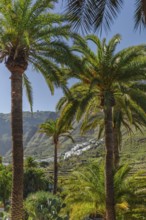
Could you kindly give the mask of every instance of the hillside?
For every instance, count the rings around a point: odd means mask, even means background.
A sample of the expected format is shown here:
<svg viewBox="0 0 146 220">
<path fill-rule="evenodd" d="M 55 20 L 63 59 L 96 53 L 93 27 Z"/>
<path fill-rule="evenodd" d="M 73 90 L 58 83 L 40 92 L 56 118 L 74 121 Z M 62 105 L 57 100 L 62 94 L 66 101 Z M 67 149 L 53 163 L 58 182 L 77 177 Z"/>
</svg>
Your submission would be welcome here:
<svg viewBox="0 0 146 220">
<path fill-rule="evenodd" d="M 126 134 L 123 136 L 123 138 L 121 153 L 122 160 L 125 164 L 125 162 L 131 164 L 134 169 L 146 169 L 146 129 L 143 129 L 143 132 L 136 130 L 130 135 Z"/>
<path fill-rule="evenodd" d="M 39 112 L 39 111 L 32 114 L 29 112 L 24 112 L 23 114 L 24 128 L 23 126 L 24 136 L 24 146 L 25 152 L 30 151 L 31 153 L 31 148 L 35 148 L 32 152 L 33 153 L 37 152 L 37 148 L 39 148 L 40 142 L 42 137 L 43 141 L 46 139 L 38 132 L 38 130 L 39 124 L 43 123 L 46 119 L 55 119 L 57 116 L 58 115 L 54 112 Z M 4 156 L 5 155 L 9 152 L 11 151 L 11 145 L 12 147 L 11 138 L 10 115 L 11 114 L 2 114 L 1 112 L 0 117 L 0 155 Z M 43 143 L 42 146 L 40 147 L 43 147 Z"/>
<path fill-rule="evenodd" d="M 24 112 L 23 114 L 24 128 L 23 126 L 24 136 L 24 152 L 26 157 L 29 156 L 33 156 L 38 159 L 49 158 L 53 156 L 53 150 L 52 139 L 48 137 L 44 134 L 39 133 L 39 125 L 44 122 L 48 119 L 56 119 L 57 117 L 57 113 L 53 112 L 49 112 L 37 111 L 32 114 L 29 112 Z M 0 117 L 0 155 L 7 157 L 9 157 L 9 156 L 11 152 L 11 135 L 10 118 L 10 114 L 2 114 L 1 112 Z M 90 139 L 95 135 L 91 132 L 85 136 L 80 136 L 79 128 L 79 124 L 74 123 L 75 128 L 72 132 L 72 134 L 76 143 L 80 143 L 85 142 Z M 62 141 L 61 139 L 60 154 L 65 152 L 68 150 L 70 150 L 73 145 L 71 141 L 67 139 L 63 139 Z"/>
<path fill-rule="evenodd" d="M 39 125 L 44 122 L 48 119 L 53 119 L 57 118 L 57 114 L 54 112 L 47 112 L 40 111 L 33 113 L 33 115 L 29 112 L 23 112 L 24 126 L 24 150 L 25 156 L 32 156 L 39 160 L 48 159 L 49 162 L 53 156 L 53 148 L 52 139 L 47 137 L 43 134 L 39 133 Z M 60 145 L 59 151 L 59 155 L 68 155 L 74 153 L 69 160 L 70 161 L 74 160 L 79 162 L 79 160 L 82 161 L 86 160 L 89 157 L 95 157 L 99 155 L 104 155 L 104 141 L 101 146 L 102 147 L 97 146 L 97 149 L 94 145 L 94 141 L 93 141 L 91 149 L 90 146 L 93 139 L 97 144 L 96 135 L 97 132 L 91 132 L 81 137 L 79 130 L 80 130 L 80 124 L 74 123 L 74 130 L 72 131 L 72 135 L 75 141 L 74 145 L 70 140 L 66 139 L 62 139 Z M 146 130 L 142 133 L 138 131 L 134 131 L 131 135 L 127 134 L 127 133 L 123 135 L 123 139 L 121 151 L 122 161 L 128 161 L 134 167 L 139 168 L 137 167 L 142 167 L 146 169 Z M 0 113 L 0 155 L 7 157 L 5 158 L 10 158 L 11 148 L 11 137 L 10 118 L 10 114 L 4 114 Z M 84 150 L 80 149 L 84 148 Z M 102 154 L 99 153 L 102 152 Z"/>
</svg>

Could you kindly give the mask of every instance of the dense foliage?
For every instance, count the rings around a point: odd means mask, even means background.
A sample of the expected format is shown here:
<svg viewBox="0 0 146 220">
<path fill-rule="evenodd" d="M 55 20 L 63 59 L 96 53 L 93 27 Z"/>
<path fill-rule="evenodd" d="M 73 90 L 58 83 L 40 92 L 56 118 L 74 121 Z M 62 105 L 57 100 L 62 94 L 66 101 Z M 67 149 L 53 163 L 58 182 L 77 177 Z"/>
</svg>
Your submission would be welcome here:
<svg viewBox="0 0 146 220">
<path fill-rule="evenodd" d="M 5 210 L 6 208 L 6 206 L 9 205 L 10 193 L 11 193 L 12 179 L 12 172 L 11 167 L 7 166 L 9 167 L 3 166 L 5 165 L 0 164 L 0 200 L 3 204 Z"/>
<path fill-rule="evenodd" d="M 61 199 L 58 197 L 46 192 L 41 191 L 31 195 L 26 199 L 25 204 L 26 215 L 28 215 L 28 218 L 25 219 L 32 220 L 68 220 L 68 218 L 66 217 L 61 217 L 59 213 L 63 205 Z"/>
<path fill-rule="evenodd" d="M 11 109 L 12 162 L 12 170 L 0 163 L 0 200 L 5 209 L 8 201 L 11 206 L 11 220 L 23 220 L 23 199 L 25 199 L 25 220 L 84 220 L 89 218 L 93 219 L 99 217 L 109 220 L 131 220 L 146 219 L 146 180 L 144 171 L 138 172 L 127 165 L 119 165 L 119 149 L 123 130 L 132 131 L 133 127 L 142 132 L 146 124 L 146 88 L 144 80 L 146 79 L 146 45 L 140 45 L 127 48 L 117 52 L 117 45 L 121 42 L 121 37 L 118 33 L 108 43 L 105 39 L 101 40 L 94 34 L 83 37 L 71 31 L 70 21 L 77 28 L 81 26 L 86 31 L 103 27 L 107 30 L 116 17 L 123 4 L 124 0 L 108 1 L 90 1 L 67 0 L 67 15 L 55 14 L 53 10 L 58 0 L 1 0 L 0 5 L 0 62 L 4 62 L 11 75 Z M 49 191 L 52 186 L 46 168 L 40 168 L 38 164 L 33 158 L 28 158 L 23 165 L 23 116 L 22 111 L 23 83 L 25 86 L 28 99 L 32 109 L 33 101 L 31 84 L 25 72 L 28 68 L 28 64 L 43 76 L 52 94 L 54 94 L 55 87 L 61 87 L 65 94 L 58 104 L 60 119 L 47 121 L 40 126 L 40 131 L 53 139 L 54 149 L 54 185 L 53 194 Z M 74 123 L 74 119 L 78 121 L 82 119 L 81 131 L 86 131 L 99 126 L 97 138 L 104 133 L 105 157 L 104 162 L 90 161 L 84 166 L 77 166 L 78 170 L 69 175 L 63 176 L 59 179 L 58 164 L 58 149 L 60 137 L 72 139 L 70 132 Z M 142 0 L 136 0 L 135 27 L 146 27 L 146 3 Z M 71 78 L 75 78 L 79 81 L 69 89 L 66 82 Z M 73 47 L 69 47 L 68 40 L 73 40 Z M 91 49 L 90 44 L 94 45 L 94 50 Z M 26 140 L 30 140 L 29 134 Z"/>
<path fill-rule="evenodd" d="M 78 171 L 74 171 L 64 185 L 63 184 L 64 192 L 62 192 L 66 195 L 65 200 L 67 206 L 66 208 L 70 213 L 70 219 L 72 220 L 76 219 L 77 220 L 81 220 L 88 216 L 95 216 L 99 215 L 105 218 L 105 197 L 104 184 L 105 186 L 104 179 L 104 169 L 103 162 L 95 160 L 87 163 L 86 165 L 79 168 Z M 143 219 L 146 215 L 146 210 L 144 204 L 146 200 L 146 194 L 145 187 L 146 189 L 145 177 L 143 177 L 144 171 L 138 172 L 134 174 L 128 175 L 131 171 L 131 167 L 127 165 L 123 165 L 118 168 L 115 172 L 114 179 L 116 215 L 118 220 L 125 219 Z"/>
<path fill-rule="evenodd" d="M 49 190 L 49 185 L 50 181 L 49 180 L 46 176 L 45 174 L 45 170 L 43 170 L 39 168 L 27 168 L 24 172 L 24 198 L 25 198 L 31 193 L 32 193 L 42 190 L 46 191 Z"/>
</svg>

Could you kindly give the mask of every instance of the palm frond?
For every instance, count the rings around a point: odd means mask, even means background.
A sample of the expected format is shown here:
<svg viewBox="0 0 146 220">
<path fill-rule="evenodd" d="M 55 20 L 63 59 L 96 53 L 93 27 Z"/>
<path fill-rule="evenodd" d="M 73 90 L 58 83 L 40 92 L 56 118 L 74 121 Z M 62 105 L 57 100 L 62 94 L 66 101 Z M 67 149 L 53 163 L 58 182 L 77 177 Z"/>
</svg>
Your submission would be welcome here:
<svg viewBox="0 0 146 220">
<path fill-rule="evenodd" d="M 81 28 L 81 30 L 86 32 L 90 30 L 98 30 L 102 31 L 102 29 L 107 30 L 109 30 L 111 25 L 115 19 L 119 12 L 122 6 L 123 2 L 123 0 L 113 1 L 108 1 L 110 2 L 99 0 L 101 1 L 88 0 L 82 1 L 84 0 L 68 0 L 66 9 L 70 20 L 74 28 L 77 29 Z"/>
<path fill-rule="evenodd" d="M 91 18 L 92 20 L 92 14 L 93 8 L 95 5 L 94 1 L 88 0 L 90 1 L 86 1 L 80 0 L 82 1 L 76 0 L 68 0 L 67 8 L 66 9 L 69 20 L 72 24 L 75 29 L 79 29 L 81 26 L 81 30 L 86 32 L 90 27 L 91 29 L 91 22 L 92 24 Z"/>
<path fill-rule="evenodd" d="M 29 101 L 31 112 L 33 112 L 33 100 L 32 91 L 32 87 L 30 82 L 26 74 L 23 74 L 23 83 L 25 88 L 28 101 Z"/>
<path fill-rule="evenodd" d="M 135 9 L 136 7 L 134 16 L 135 22 L 135 29 L 138 29 L 138 27 L 141 31 L 141 29 L 146 27 L 146 4 L 144 0 L 136 0 L 135 5 Z"/>
<path fill-rule="evenodd" d="M 104 167 L 102 162 L 96 160 L 88 162 L 84 167 L 78 169 L 78 171 L 73 171 L 68 179 L 63 186 L 64 188 L 64 193 L 66 205 L 67 210 L 69 211 L 71 216 L 76 216 L 75 210 L 77 212 L 76 208 L 78 207 L 78 211 L 82 213 L 83 216 L 88 214 L 99 214 L 104 217 L 105 213 L 105 203 L 104 180 Z M 144 202 L 144 197 L 141 197 L 142 192 L 145 194 L 143 190 L 146 185 L 145 181 L 145 177 L 141 176 L 143 172 L 139 173 L 140 172 L 134 173 L 136 174 L 129 175 L 131 168 L 126 164 L 119 167 L 115 172 L 114 178 L 115 194 L 116 213 L 119 217 L 121 214 L 126 217 L 128 212 L 130 216 L 136 212 L 132 210 L 139 209 L 140 213 L 143 214 L 143 204 L 140 200 Z M 88 208 L 92 206 L 92 209 Z"/>
<path fill-rule="evenodd" d="M 114 1 L 110 0 L 109 2 L 100 0 L 101 1 L 95 1 L 96 6 L 95 4 L 93 11 L 94 16 L 93 19 L 94 29 L 101 29 L 101 32 L 103 28 L 105 31 L 109 30 L 111 25 L 114 21 L 122 7 L 123 1 L 124 0 L 118 0 Z"/>
</svg>

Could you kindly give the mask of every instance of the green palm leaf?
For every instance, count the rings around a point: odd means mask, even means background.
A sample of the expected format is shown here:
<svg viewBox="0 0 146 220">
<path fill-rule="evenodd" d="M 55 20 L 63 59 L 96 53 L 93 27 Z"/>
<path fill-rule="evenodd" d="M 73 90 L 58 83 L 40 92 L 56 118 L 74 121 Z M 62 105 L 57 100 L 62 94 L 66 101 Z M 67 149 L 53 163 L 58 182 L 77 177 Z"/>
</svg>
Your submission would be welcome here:
<svg viewBox="0 0 146 220">
<path fill-rule="evenodd" d="M 23 74 L 23 80 L 24 86 L 26 90 L 26 94 L 30 105 L 31 112 L 33 112 L 33 102 L 32 89 L 30 81 L 29 82 L 28 78 L 26 74 Z"/>
</svg>

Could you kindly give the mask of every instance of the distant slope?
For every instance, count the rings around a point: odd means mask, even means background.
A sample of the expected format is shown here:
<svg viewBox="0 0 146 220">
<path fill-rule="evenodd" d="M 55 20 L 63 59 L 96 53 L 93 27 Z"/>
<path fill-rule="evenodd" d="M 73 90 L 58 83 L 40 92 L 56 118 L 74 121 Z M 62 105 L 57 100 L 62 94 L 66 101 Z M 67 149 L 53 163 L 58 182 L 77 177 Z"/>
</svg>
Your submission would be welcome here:
<svg viewBox="0 0 146 220">
<path fill-rule="evenodd" d="M 39 133 L 39 125 L 44 122 L 48 119 L 57 119 L 57 113 L 53 112 L 47 112 L 39 111 L 34 113 L 33 112 L 33 116 L 30 112 L 23 112 L 24 128 L 24 148 L 25 156 L 32 156 L 38 159 L 50 158 L 53 156 L 54 152 L 53 148 L 52 139 L 47 137 L 43 134 Z M 123 135 L 122 148 L 120 152 L 122 159 L 124 163 L 128 161 L 132 166 L 137 168 L 140 167 L 146 169 L 146 130 L 144 130 L 143 133 L 136 131 L 130 136 L 127 132 L 123 132 L 125 133 L 124 137 Z M 92 131 L 87 134 L 83 136 L 80 135 L 80 124 L 74 123 L 74 130 L 72 131 L 72 135 L 75 141 L 74 145 L 70 140 L 66 139 L 62 139 L 59 148 L 59 154 L 63 155 L 66 152 L 74 151 L 72 148 L 81 144 L 84 146 L 88 142 L 92 139 L 97 138 L 97 131 Z M 10 158 L 11 148 L 11 135 L 10 118 L 10 114 L 2 114 L 1 112 L 0 117 L 0 155 Z M 84 161 L 89 157 L 98 156 L 99 149 L 97 146 L 97 150 L 93 148 L 88 150 L 84 152 L 82 156 L 77 155 L 74 157 L 80 158 Z M 103 152 L 102 155 L 104 158 L 104 143 L 100 149 Z"/>
<path fill-rule="evenodd" d="M 58 117 L 56 112 L 49 112 L 37 111 L 32 114 L 29 112 L 24 112 L 23 114 L 23 118 L 24 124 L 23 122 L 24 142 L 24 152 L 26 157 L 29 156 L 33 156 L 36 158 L 40 159 L 45 158 L 52 157 L 54 152 L 53 149 L 54 147 L 52 143 L 52 139 L 47 137 L 46 136 L 45 134 L 41 134 L 39 131 L 39 125 L 44 122 L 48 119 L 55 119 Z M 9 158 L 11 151 L 11 147 L 12 145 L 11 141 L 11 137 L 10 114 L 2 114 L 1 112 L 0 117 L 0 155 L 4 156 Z M 80 124 L 74 123 L 74 130 L 72 131 L 72 135 L 76 143 L 80 143 L 85 142 L 95 136 L 93 132 L 91 132 L 83 136 L 80 135 Z M 72 141 L 65 138 L 60 140 L 60 143 L 59 154 L 63 153 L 71 149 L 73 145 Z"/>
<path fill-rule="evenodd" d="M 58 115 L 54 112 L 45 112 L 39 111 L 34 113 L 33 114 L 29 112 L 24 112 L 23 114 L 24 128 L 23 126 L 24 138 L 24 148 L 27 153 L 27 148 L 29 148 L 33 147 L 37 142 L 38 145 L 38 139 L 40 144 L 40 137 L 39 139 L 40 134 L 38 132 L 38 128 L 41 123 L 45 122 L 45 120 L 50 119 L 55 119 L 57 116 Z M 2 114 L 1 112 L 0 117 L 0 155 L 4 156 L 5 155 L 10 151 L 11 151 L 12 142 L 11 141 L 11 127 L 10 123 L 11 117 L 10 119 L 10 114 Z"/>
<path fill-rule="evenodd" d="M 1 112 L 0 117 L 0 155 L 5 155 L 6 152 L 10 149 L 11 145 L 11 136 L 10 121 L 10 114 L 2 114 Z"/>
<path fill-rule="evenodd" d="M 54 147 L 52 142 L 52 138 L 48 138 L 45 134 L 42 134 L 38 132 L 38 127 L 37 127 L 35 132 L 25 146 L 25 156 L 29 156 L 30 155 L 35 157 L 36 158 L 41 159 L 46 158 L 50 158 L 53 156 L 54 152 Z M 89 133 L 83 136 L 80 135 L 80 124 L 74 123 L 74 128 L 71 133 L 72 136 L 76 144 L 77 143 L 81 143 L 85 142 L 94 137 L 94 133 L 92 132 Z M 58 151 L 58 155 L 64 154 L 65 152 L 70 150 L 75 144 L 73 144 L 71 140 L 67 138 L 61 138 L 60 141 L 60 143 Z"/>
<path fill-rule="evenodd" d="M 125 134 L 123 137 L 121 153 L 121 155 L 123 163 L 126 163 L 124 162 L 131 164 L 134 169 L 146 169 L 146 129 L 143 129 L 143 132 L 141 132 L 137 130 L 133 131 L 133 132 L 131 135 Z"/>
</svg>

